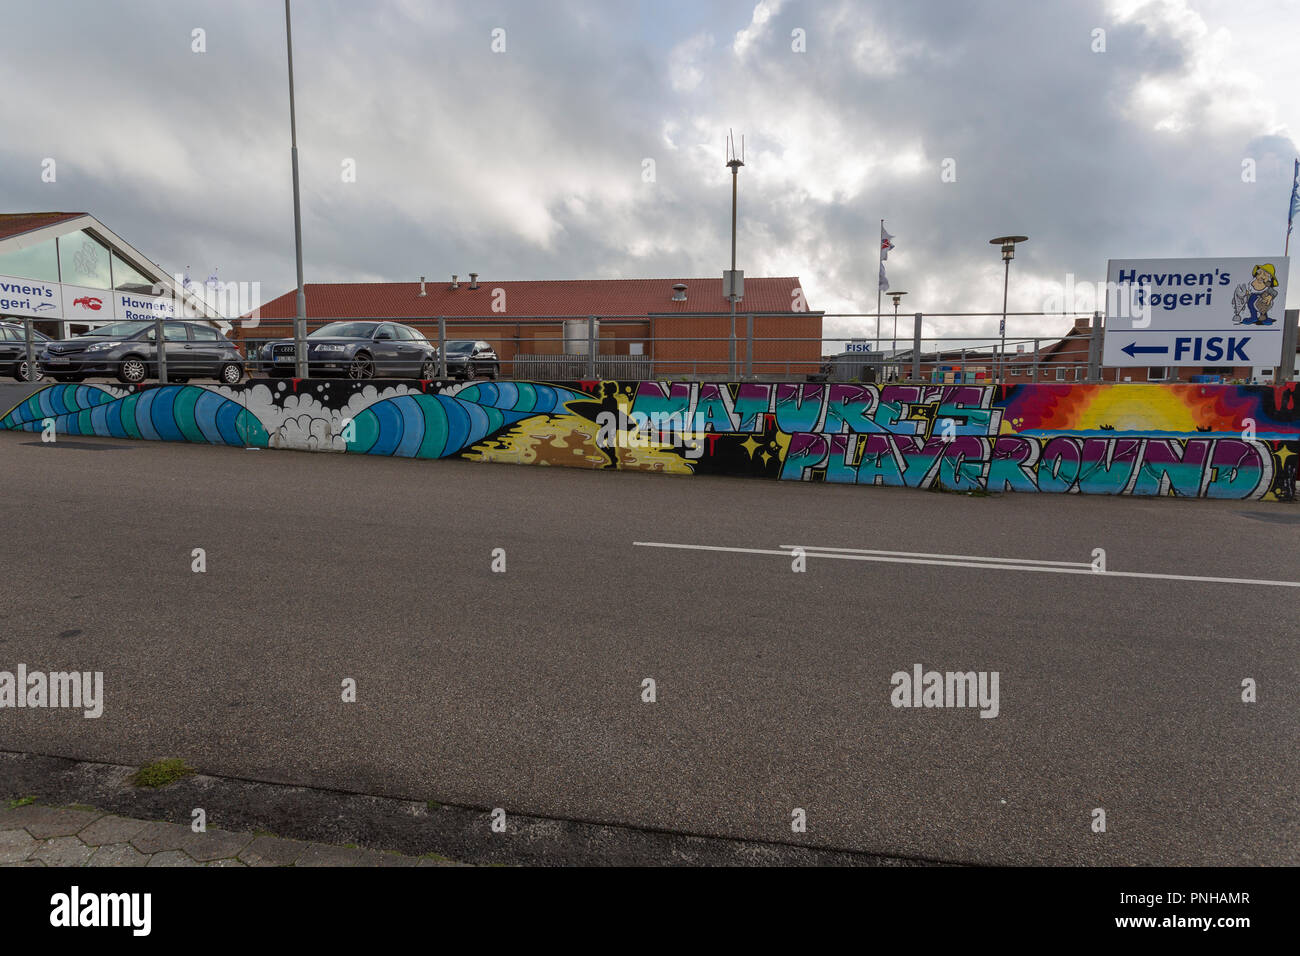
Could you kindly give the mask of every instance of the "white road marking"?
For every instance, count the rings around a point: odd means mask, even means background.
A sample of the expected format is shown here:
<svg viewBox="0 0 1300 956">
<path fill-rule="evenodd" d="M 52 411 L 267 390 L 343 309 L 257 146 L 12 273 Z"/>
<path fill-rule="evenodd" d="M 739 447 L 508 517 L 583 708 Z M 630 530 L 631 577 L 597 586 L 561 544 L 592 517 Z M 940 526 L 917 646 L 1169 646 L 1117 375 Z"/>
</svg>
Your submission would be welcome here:
<svg viewBox="0 0 1300 956">
<path fill-rule="evenodd" d="M 1026 559 L 992 559 L 988 561 L 942 560 L 870 554 L 836 553 L 806 549 L 805 557 L 829 559 L 1002 570 L 1073 574 L 1191 582 L 1288 587 L 1300 588 L 1300 582 L 1120 571 L 1093 571 L 1089 565 L 1083 567 L 1065 566 L 1049 566 L 1045 563 L 1034 564 L 1012 563 L 992 563 Z M 781 556 L 788 559 L 793 552 L 782 550 L 652 542 L 633 542 L 633 546 Z"/>
<path fill-rule="evenodd" d="M 1040 560 L 1036 559 L 930 553 L 891 551 L 885 550 L 840 548 L 802 545 L 789 545 L 781 544 L 779 548 L 788 549 L 797 547 L 803 548 L 805 552 L 830 552 L 889 556 L 896 557 L 934 558 L 942 559 L 947 563 L 960 560 L 990 562 L 1091 568 L 1091 562 L 1069 562 Z"/>
</svg>

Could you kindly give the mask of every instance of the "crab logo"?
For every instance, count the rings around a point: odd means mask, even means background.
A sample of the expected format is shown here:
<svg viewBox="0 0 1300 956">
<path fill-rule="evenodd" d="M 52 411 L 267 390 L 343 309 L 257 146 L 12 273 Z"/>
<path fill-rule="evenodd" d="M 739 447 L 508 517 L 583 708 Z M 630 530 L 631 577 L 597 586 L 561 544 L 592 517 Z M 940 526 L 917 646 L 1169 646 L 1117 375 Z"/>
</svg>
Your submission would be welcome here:
<svg viewBox="0 0 1300 956">
<path fill-rule="evenodd" d="M 102 300 L 98 297 L 84 296 L 74 299 L 73 306 L 83 306 L 88 309 L 94 311 L 100 310 L 102 306 Z"/>
</svg>

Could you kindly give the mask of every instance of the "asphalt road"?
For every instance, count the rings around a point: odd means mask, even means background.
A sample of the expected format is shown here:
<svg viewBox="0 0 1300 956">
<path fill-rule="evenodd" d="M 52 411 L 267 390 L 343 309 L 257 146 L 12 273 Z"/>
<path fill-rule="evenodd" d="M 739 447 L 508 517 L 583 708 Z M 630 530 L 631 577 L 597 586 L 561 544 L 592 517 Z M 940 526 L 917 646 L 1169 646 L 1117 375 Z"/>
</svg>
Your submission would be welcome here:
<svg viewBox="0 0 1300 956">
<path fill-rule="evenodd" d="M 324 455 L 75 438 L 44 446 L 34 434 L 0 433 L 3 605 L 0 670 L 103 670 L 107 706 L 97 721 L 67 711 L 0 709 L 0 748 L 127 764 L 180 755 L 206 773 L 565 818 L 947 861 L 995 863 L 1247 864 L 1300 862 L 1300 771 L 1295 732 L 1300 723 L 1300 589 L 1264 585 L 813 558 L 802 574 L 781 554 L 634 547 L 638 540 L 774 551 L 784 544 L 1082 562 L 1104 547 L 1109 570 L 1300 582 L 1300 510 L 1289 504 L 1014 495 L 983 498 L 901 490 Z M 975 710 L 891 707 L 892 673 L 924 668 L 999 672 L 999 716 L 982 720 Z M 340 681 L 357 680 L 358 702 L 340 701 Z M 1257 681 L 1258 703 L 1241 702 L 1242 679 Z M 792 809 L 807 811 L 807 833 L 791 832 Z M 207 573 L 192 572 L 192 549 L 206 549 Z M 657 703 L 641 702 L 643 679 L 657 681 Z M 506 573 L 491 571 L 493 548 L 506 549 Z M 1106 810 L 1106 832 L 1092 832 L 1094 808 Z"/>
</svg>

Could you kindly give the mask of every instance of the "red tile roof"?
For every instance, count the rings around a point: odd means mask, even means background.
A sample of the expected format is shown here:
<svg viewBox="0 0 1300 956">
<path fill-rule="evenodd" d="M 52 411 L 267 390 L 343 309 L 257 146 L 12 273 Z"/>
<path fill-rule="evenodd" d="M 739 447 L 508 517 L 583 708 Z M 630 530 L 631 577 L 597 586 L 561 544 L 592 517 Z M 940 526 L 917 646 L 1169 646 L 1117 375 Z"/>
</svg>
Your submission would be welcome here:
<svg viewBox="0 0 1300 956">
<path fill-rule="evenodd" d="M 722 296 L 722 278 L 496 281 L 479 278 L 479 289 L 470 289 L 468 280 L 462 275 L 458 289 L 451 289 L 448 277 L 426 282 L 426 296 L 419 296 L 419 282 L 305 284 L 307 318 L 424 318 L 473 316 L 508 321 L 527 316 L 603 316 L 687 313 L 719 313 L 729 311 L 729 301 Z M 738 312 L 792 312 L 800 282 L 797 277 L 745 278 L 745 297 L 738 305 Z M 290 318 L 296 315 L 296 291 L 291 291 L 263 305 L 258 315 L 265 318 Z M 674 283 L 686 284 L 686 301 L 672 301 Z M 498 288 L 504 291 L 504 313 L 493 310 Z M 810 311 L 805 304 L 798 312 Z"/>
<path fill-rule="evenodd" d="M 0 214 L 0 240 L 62 222 L 88 215 L 84 212 L 45 212 L 41 213 L 20 213 Z"/>
</svg>

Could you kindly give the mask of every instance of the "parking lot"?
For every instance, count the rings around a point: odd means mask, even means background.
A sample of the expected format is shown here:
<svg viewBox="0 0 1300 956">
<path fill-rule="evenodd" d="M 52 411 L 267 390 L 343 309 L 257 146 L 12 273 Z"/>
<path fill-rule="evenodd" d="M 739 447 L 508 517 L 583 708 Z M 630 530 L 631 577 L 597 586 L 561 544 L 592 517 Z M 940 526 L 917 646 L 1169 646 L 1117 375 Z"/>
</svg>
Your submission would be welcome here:
<svg viewBox="0 0 1300 956">
<path fill-rule="evenodd" d="M 864 851 L 916 859 L 991 863 L 1294 864 L 1300 856 L 1296 827 L 1297 625 L 1297 510 L 1290 504 L 1037 495 L 987 497 L 793 483 L 292 453 L 89 438 L 43 443 L 32 433 L 0 433 L 7 619 L 0 666 L 103 671 L 106 707 L 98 720 L 56 710 L 0 710 L 0 748 L 130 764 L 177 754 L 207 773 L 581 820 Z M 999 713 L 892 706 L 891 675 L 918 665 L 940 671 L 999 672 Z M 1000 562 L 809 559 L 800 574 L 781 545 L 996 559 Z M 1110 569 L 1165 577 L 1032 572 L 1028 565 L 1087 564 L 1101 547 Z M 357 681 L 356 704 L 339 699 L 346 678 Z M 807 832 L 791 832 L 794 809 L 806 811 Z M 1242 703 L 1244 679 L 1258 686 L 1257 703 Z M 204 549 L 206 572 L 193 572 L 194 548 Z M 1106 832 L 1093 832 L 1096 809 L 1105 809 Z M 504 550 L 505 572 L 493 571 L 494 549 Z"/>
</svg>

